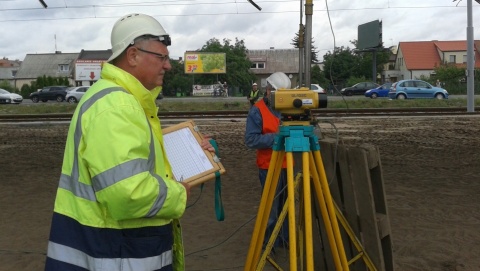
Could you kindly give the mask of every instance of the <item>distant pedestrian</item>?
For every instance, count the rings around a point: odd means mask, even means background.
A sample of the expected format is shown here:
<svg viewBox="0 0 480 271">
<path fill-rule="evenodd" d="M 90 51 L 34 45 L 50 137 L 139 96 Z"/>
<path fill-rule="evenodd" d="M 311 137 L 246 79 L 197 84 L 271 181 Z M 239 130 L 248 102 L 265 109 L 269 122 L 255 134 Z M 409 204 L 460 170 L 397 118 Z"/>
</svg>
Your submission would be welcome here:
<svg viewBox="0 0 480 271">
<path fill-rule="evenodd" d="M 228 97 L 228 86 L 226 81 L 225 80 L 222 87 L 223 87 L 224 96 L 227 97 Z"/>
<path fill-rule="evenodd" d="M 247 98 L 250 104 L 250 106 L 252 106 L 256 103 L 259 98 L 259 93 L 257 83 L 253 83 L 252 85 L 252 89 Z"/>
<path fill-rule="evenodd" d="M 436 87 L 442 87 L 442 84 L 438 78 L 436 82 Z"/>
</svg>

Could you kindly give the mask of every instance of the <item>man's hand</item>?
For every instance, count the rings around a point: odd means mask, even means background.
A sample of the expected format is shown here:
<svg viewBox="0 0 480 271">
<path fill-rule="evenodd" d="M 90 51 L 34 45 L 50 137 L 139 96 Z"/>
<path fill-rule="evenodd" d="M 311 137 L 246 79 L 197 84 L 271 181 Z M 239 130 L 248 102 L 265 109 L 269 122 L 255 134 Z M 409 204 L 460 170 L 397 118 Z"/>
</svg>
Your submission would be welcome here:
<svg viewBox="0 0 480 271">
<path fill-rule="evenodd" d="M 211 152 L 215 152 L 215 148 L 213 147 L 209 141 L 209 140 L 213 138 L 209 135 L 204 135 L 204 138 L 200 144 L 200 147 L 201 145 L 202 149 L 207 150 Z"/>
<path fill-rule="evenodd" d="M 187 196 L 187 201 L 190 196 L 190 190 L 191 186 L 187 183 L 182 182 L 178 182 L 185 187 Z"/>
</svg>

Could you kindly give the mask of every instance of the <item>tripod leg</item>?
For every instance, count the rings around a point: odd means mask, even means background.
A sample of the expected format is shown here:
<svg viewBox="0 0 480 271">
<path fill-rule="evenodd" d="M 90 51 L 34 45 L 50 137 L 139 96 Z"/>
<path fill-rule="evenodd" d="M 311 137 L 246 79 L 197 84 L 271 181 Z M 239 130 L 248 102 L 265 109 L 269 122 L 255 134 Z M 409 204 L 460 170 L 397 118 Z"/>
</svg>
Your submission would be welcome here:
<svg viewBox="0 0 480 271">
<path fill-rule="evenodd" d="M 304 208 L 305 230 L 305 240 L 306 266 L 306 270 L 314 270 L 313 254 L 312 220 L 311 202 L 310 171 L 309 166 L 310 168 L 309 161 L 309 152 L 302 152 L 303 177 L 303 184 Z"/>
<path fill-rule="evenodd" d="M 270 212 L 278 183 L 278 180 L 282 164 L 285 153 L 282 151 L 273 151 L 266 179 L 264 186 L 255 224 L 244 269 L 246 271 L 255 270 L 259 260 L 265 235 L 265 232 Z"/>
<path fill-rule="evenodd" d="M 288 206 L 289 230 L 289 249 L 290 271 L 297 271 L 297 255 L 295 223 L 296 219 L 295 218 L 295 190 L 294 188 L 293 155 L 290 151 L 286 153 L 287 163 L 287 180 L 288 196 L 287 200 Z"/>
<path fill-rule="evenodd" d="M 344 270 L 349 270 L 348 261 L 347 262 L 345 251 L 340 233 L 337 219 L 335 213 L 335 209 L 326 177 L 325 171 L 323 166 L 323 162 L 321 156 L 320 151 L 316 150 L 317 151 L 313 151 L 313 157 L 310 159 L 313 159 L 318 170 L 318 174 L 320 183 L 323 188 L 323 193 L 325 197 L 325 201 L 333 231 L 334 236 L 337 245 L 341 263 Z"/>
<path fill-rule="evenodd" d="M 337 270 L 343 270 L 342 265 L 340 258 L 336 240 L 333 232 L 331 220 L 327 208 L 323 190 L 322 191 L 322 186 L 320 182 L 319 177 L 318 167 L 314 166 L 315 167 L 311 167 L 312 176 L 317 198 L 321 212 L 323 220 L 333 258 L 334 263 Z M 310 155 L 310 164 L 315 165 L 314 157 L 312 153 Z"/>
<path fill-rule="evenodd" d="M 284 221 L 287 215 L 288 209 L 288 199 L 284 204 L 281 212 L 279 216 L 276 224 L 269 241 L 265 250 L 261 257 L 259 265 L 257 266 L 257 270 L 263 270 L 266 261 L 268 261 L 278 270 L 283 270 L 266 254 L 269 253 L 280 231 L 283 227 Z M 295 191 L 297 191 L 298 185 L 300 181 L 301 174 L 298 174 L 295 178 L 294 183 L 295 187 Z"/>
</svg>

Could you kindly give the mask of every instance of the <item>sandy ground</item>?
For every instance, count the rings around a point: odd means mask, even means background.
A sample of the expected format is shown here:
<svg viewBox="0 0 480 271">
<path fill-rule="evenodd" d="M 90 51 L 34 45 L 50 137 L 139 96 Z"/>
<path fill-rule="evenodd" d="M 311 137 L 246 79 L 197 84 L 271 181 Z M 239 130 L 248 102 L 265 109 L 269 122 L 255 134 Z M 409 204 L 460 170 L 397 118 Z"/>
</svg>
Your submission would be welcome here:
<svg viewBox="0 0 480 271">
<path fill-rule="evenodd" d="M 335 138 L 337 128 L 340 144 L 370 143 L 379 147 L 381 157 L 391 228 L 395 266 L 396 271 L 430 270 L 440 271 L 480 270 L 480 184 L 480 118 L 466 117 L 392 118 L 358 119 L 332 119 L 320 124 L 323 137 Z M 54 198 L 60 172 L 67 127 L 63 125 L 44 124 L 40 125 L 22 125 L 0 124 L 0 270 L 43 270 L 46 249 Z M 190 200 L 190 206 L 182 219 L 186 251 L 187 270 L 243 270 L 261 193 L 255 165 L 255 152 L 246 148 L 243 143 L 244 122 L 198 122 L 203 131 L 216 137 L 227 174 L 222 177 L 222 192 L 225 211 L 225 221 L 219 222 L 215 218 L 213 182 L 207 183 L 203 190 L 194 187 Z"/>
</svg>

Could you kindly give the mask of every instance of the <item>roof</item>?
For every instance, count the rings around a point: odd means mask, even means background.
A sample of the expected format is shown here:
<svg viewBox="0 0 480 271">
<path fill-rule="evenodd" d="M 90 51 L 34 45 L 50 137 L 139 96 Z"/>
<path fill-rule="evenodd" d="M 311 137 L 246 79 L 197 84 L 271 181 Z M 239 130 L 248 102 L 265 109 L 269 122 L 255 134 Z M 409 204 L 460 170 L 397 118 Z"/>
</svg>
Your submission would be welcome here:
<svg viewBox="0 0 480 271">
<path fill-rule="evenodd" d="M 263 50 L 248 50 L 247 57 L 253 62 L 265 62 L 265 69 L 253 69 L 252 71 L 256 74 L 269 74 L 273 73 L 277 71 L 281 71 L 285 73 L 298 73 L 299 67 L 299 49 L 265 49 Z"/>
<path fill-rule="evenodd" d="M 27 79 L 36 78 L 40 76 L 63 77 L 72 75 L 74 68 L 73 62 L 78 58 L 79 53 L 51 53 L 47 54 L 27 54 L 22 64 L 15 77 L 17 79 Z M 59 65 L 63 65 L 61 64 L 69 65 L 69 71 L 63 72 L 59 70 Z"/>
<path fill-rule="evenodd" d="M 442 63 L 441 52 L 467 52 L 467 43 L 465 40 L 461 41 L 439 41 L 436 40 L 432 41 L 401 42 L 399 42 L 399 49 L 402 53 L 407 70 L 431 70 Z M 480 47 L 480 41 L 476 40 L 474 43 L 474 50 L 476 62 L 475 64 L 475 68 L 480 68 L 480 55 L 478 51 Z M 457 64 L 457 66 L 463 66 L 466 64 Z"/>
<path fill-rule="evenodd" d="M 433 42 L 429 41 L 425 42 L 399 42 L 399 49 L 402 53 L 406 67 L 410 70 L 429 70 L 433 69 L 433 67 L 441 65 L 441 60 Z"/>
<path fill-rule="evenodd" d="M 112 50 L 110 49 L 106 50 L 81 50 L 81 51 L 78 57 L 79 60 L 108 60 L 108 59 L 112 54 Z"/>
<path fill-rule="evenodd" d="M 467 43 L 464 39 L 464 41 L 433 41 L 438 50 L 445 52 L 463 51 L 467 51 Z"/>
<path fill-rule="evenodd" d="M 21 63 L 21 61 L 17 60 L 10 60 L 7 58 L 2 58 L 4 59 L 0 59 L 0 67 L 20 67 Z"/>
</svg>

